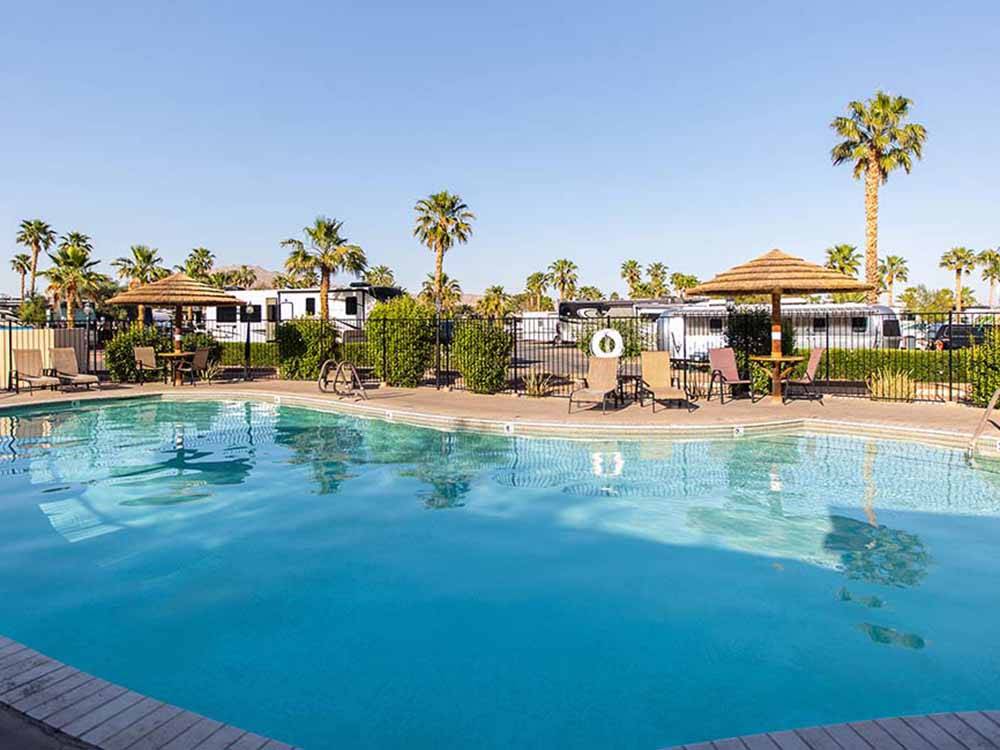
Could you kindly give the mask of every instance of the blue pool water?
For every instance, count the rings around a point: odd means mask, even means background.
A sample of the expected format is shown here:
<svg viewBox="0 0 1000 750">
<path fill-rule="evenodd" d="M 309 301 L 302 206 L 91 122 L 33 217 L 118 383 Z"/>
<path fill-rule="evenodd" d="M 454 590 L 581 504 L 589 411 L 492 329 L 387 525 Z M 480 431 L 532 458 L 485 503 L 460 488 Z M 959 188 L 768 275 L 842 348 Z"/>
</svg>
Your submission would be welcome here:
<svg viewBox="0 0 1000 750">
<path fill-rule="evenodd" d="M 259 403 L 149 401 L 27 412 L 0 420 L 0 632 L 80 668 L 180 706 L 309 748 L 654 748 L 717 736 L 894 714 L 996 706 L 1000 688 L 1000 476 L 991 466 L 970 468 L 959 453 L 911 444 L 811 435 L 710 442 L 565 441 L 453 434 Z"/>
</svg>

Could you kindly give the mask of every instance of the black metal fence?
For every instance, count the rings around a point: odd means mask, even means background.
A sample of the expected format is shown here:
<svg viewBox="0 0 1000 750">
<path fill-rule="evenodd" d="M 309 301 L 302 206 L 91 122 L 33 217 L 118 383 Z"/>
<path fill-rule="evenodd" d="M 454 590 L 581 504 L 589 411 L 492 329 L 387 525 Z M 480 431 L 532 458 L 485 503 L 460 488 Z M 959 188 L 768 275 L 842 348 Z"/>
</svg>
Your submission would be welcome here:
<svg viewBox="0 0 1000 750">
<path fill-rule="evenodd" d="M 710 378 L 709 350 L 733 346 L 742 375 L 758 380 L 765 391 L 769 373 L 749 358 L 770 351 L 770 324 L 766 311 L 692 310 L 682 315 L 586 319 L 533 314 L 497 320 L 469 317 L 441 319 L 301 320 L 281 323 L 213 322 L 187 332 L 192 346 L 211 341 L 216 349 L 217 376 L 313 379 L 324 358 L 351 361 L 367 379 L 398 384 L 566 397 L 585 377 L 596 332 L 610 327 L 623 343 L 620 373 L 625 381 L 641 376 L 640 352 L 650 350 L 669 351 L 676 381 L 696 394 L 706 394 Z M 934 313 L 902 314 L 830 309 L 817 312 L 789 311 L 782 317 L 785 354 L 805 356 L 816 347 L 825 350 L 813 377 L 820 392 L 892 400 L 977 401 L 1000 382 L 1000 345 L 992 346 L 998 321 L 996 313 Z M 11 322 L 0 326 L 3 387 L 9 387 L 17 350 L 73 346 L 82 371 L 108 372 L 107 345 L 130 324 L 102 319 L 71 327 L 62 322 L 36 327 Z M 802 376 L 806 362 L 795 365 L 795 375 Z M 157 323 L 168 340 L 170 324 Z"/>
</svg>

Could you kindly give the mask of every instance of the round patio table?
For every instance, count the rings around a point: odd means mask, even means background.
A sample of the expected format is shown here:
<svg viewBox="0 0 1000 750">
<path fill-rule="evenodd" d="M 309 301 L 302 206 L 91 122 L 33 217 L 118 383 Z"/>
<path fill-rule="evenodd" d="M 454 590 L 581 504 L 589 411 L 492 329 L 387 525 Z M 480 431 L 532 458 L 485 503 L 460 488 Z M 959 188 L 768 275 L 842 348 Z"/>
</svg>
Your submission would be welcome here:
<svg viewBox="0 0 1000 750">
<path fill-rule="evenodd" d="M 770 363 L 772 371 L 772 401 L 776 401 L 780 402 L 782 398 L 781 385 L 782 380 L 793 368 L 797 364 L 805 360 L 804 356 L 776 354 L 772 354 L 766 355 L 757 355 L 749 357 L 751 361 L 763 363 Z"/>
<path fill-rule="evenodd" d="M 170 367 L 172 384 L 175 388 L 178 384 L 178 375 L 180 374 L 179 367 L 185 360 L 193 358 L 195 352 L 168 352 L 158 354 L 159 357 L 167 361 Z"/>
</svg>

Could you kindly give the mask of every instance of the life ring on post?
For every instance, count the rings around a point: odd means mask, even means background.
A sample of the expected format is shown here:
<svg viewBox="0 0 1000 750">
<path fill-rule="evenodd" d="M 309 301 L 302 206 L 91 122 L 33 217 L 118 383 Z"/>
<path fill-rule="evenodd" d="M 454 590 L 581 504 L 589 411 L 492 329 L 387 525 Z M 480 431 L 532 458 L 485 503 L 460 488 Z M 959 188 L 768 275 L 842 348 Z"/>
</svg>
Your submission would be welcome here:
<svg viewBox="0 0 1000 750">
<path fill-rule="evenodd" d="M 591 339 L 591 352 L 595 357 L 602 358 L 608 358 L 621 357 L 624 351 L 624 342 L 620 333 L 616 330 L 609 328 L 605 328 L 599 330 L 594 333 Z M 604 339 L 610 339 L 612 343 L 612 347 L 610 351 L 605 351 L 602 346 Z"/>
</svg>

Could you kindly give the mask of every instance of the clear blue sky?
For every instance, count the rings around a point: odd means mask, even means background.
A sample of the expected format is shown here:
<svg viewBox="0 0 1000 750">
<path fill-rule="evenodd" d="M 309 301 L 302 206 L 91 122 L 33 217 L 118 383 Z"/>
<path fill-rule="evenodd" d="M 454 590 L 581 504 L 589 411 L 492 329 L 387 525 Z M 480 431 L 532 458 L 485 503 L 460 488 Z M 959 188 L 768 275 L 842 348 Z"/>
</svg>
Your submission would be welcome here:
<svg viewBox="0 0 1000 750">
<path fill-rule="evenodd" d="M 411 290 L 432 268 L 432 256 L 410 236 L 414 200 L 442 188 L 460 193 L 479 216 L 473 240 L 447 256 L 445 270 L 473 292 L 495 282 L 519 290 L 526 275 L 563 256 L 579 263 L 582 283 L 621 289 L 617 267 L 629 257 L 705 277 L 774 246 L 819 261 L 823 248 L 841 241 L 863 246 L 863 190 L 846 169 L 829 165 L 830 121 L 853 98 L 867 98 L 878 86 L 914 99 L 913 118 L 929 128 L 925 158 L 910 175 L 894 175 L 882 192 L 881 249 L 908 257 L 913 281 L 950 286 L 936 259 L 950 246 L 993 247 L 1000 243 L 1000 57 L 997 50 L 1000 4 L 983 3 L 686 3 L 590 4 L 585 2 L 479 3 L 282 2 L 54 3 L 7 3 L 0 28 L 0 233 L 7 251 L 0 269 L 0 291 L 17 288 L 8 264 L 19 219 L 41 217 L 61 232 L 76 229 L 93 235 L 98 256 L 109 261 L 137 242 L 152 245 L 173 265 L 197 244 L 212 248 L 220 263 L 254 263 L 277 269 L 284 259 L 277 243 L 322 213 L 345 220 L 348 238 L 364 246 L 372 264 L 388 263 Z"/>
</svg>

